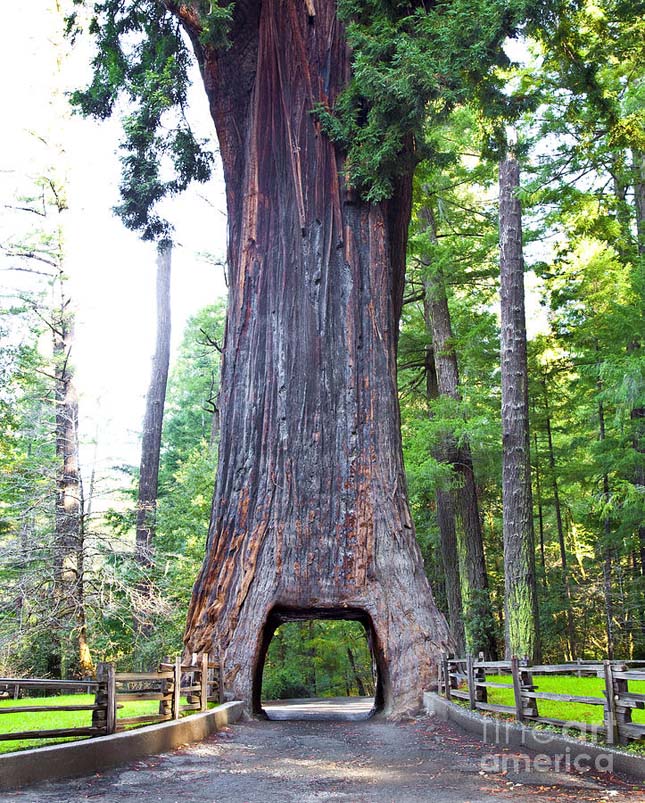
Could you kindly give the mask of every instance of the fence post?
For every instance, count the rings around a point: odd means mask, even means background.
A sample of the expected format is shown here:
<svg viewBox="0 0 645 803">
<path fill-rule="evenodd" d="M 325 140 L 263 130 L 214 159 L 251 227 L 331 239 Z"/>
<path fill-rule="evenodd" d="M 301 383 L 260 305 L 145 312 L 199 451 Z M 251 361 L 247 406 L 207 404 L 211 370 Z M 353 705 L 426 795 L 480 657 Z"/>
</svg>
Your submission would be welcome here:
<svg viewBox="0 0 645 803">
<path fill-rule="evenodd" d="M 200 711 L 203 712 L 207 710 L 208 704 L 207 697 L 208 699 L 208 662 L 209 658 L 208 653 L 202 653 L 201 658 L 200 689 Z"/>
<path fill-rule="evenodd" d="M 95 697 L 95 702 L 100 708 L 93 711 L 92 716 L 92 726 L 104 729 L 104 735 L 116 733 L 116 692 L 115 665 L 111 663 L 98 663 L 97 668 L 97 677 L 98 685 Z"/>
<path fill-rule="evenodd" d="M 515 709 L 515 714 L 517 721 L 522 722 L 523 720 L 522 704 L 521 685 L 519 669 L 519 659 L 514 655 L 511 659 L 511 668 Z"/>
<path fill-rule="evenodd" d="M 442 662 L 444 681 L 444 693 L 447 700 L 451 700 L 451 696 L 450 673 L 449 668 L 448 655 L 444 653 L 442 656 Z"/>
<path fill-rule="evenodd" d="M 159 712 L 160 716 L 170 716 L 170 705 L 168 700 L 160 700 L 159 705 Z M 162 679 L 160 690 L 163 695 L 168 693 L 169 684 L 166 679 Z M 161 663 L 166 664 L 170 663 L 170 656 L 164 656 Z M 159 672 L 167 671 L 167 667 L 164 669 L 161 665 L 158 669 Z"/>
<path fill-rule="evenodd" d="M 476 696 L 475 677 L 473 667 L 473 656 L 469 653 L 466 657 L 466 665 L 470 710 L 476 710 Z"/>
<path fill-rule="evenodd" d="M 117 705 L 116 682 L 116 667 L 114 663 L 107 664 L 107 704 L 106 733 L 111 734 L 116 733 L 117 717 Z"/>
<path fill-rule="evenodd" d="M 621 726 L 632 723 L 632 712 L 630 707 L 621 704 L 621 694 L 628 693 L 628 681 L 624 679 L 618 679 L 613 676 L 614 671 L 623 672 L 627 670 L 627 665 L 620 665 L 612 666 L 612 673 L 614 695 L 615 707 L 615 714 L 617 729 L 618 740 L 620 744 L 627 744 L 629 740 Z"/>
<path fill-rule="evenodd" d="M 534 690 L 533 677 L 528 667 L 529 661 L 527 657 L 523 662 L 520 662 L 520 686 L 522 702 L 523 716 L 538 717 L 538 706 L 537 699 L 524 696 L 524 692 Z"/>
<path fill-rule="evenodd" d="M 484 686 L 481 687 L 477 686 L 475 691 L 476 697 L 476 701 L 485 703 L 488 701 L 487 694 L 487 688 Z M 476 680 L 484 682 L 486 681 L 486 667 L 478 667 L 475 671 Z M 478 659 L 480 663 L 484 662 L 485 657 L 483 652 L 479 652 Z"/>
<path fill-rule="evenodd" d="M 181 657 L 177 656 L 175 659 L 173 675 L 172 713 L 172 718 L 176 720 L 180 719 L 180 707 L 181 685 Z"/>
<path fill-rule="evenodd" d="M 603 663 L 605 683 L 605 695 L 606 699 L 605 714 L 605 721 L 607 744 L 616 744 L 618 741 L 618 727 L 616 713 L 616 706 L 612 665 L 609 660 L 604 660 Z"/>
<path fill-rule="evenodd" d="M 190 666 L 193 668 L 187 673 L 186 673 L 189 679 L 188 684 L 191 688 L 196 685 L 196 673 L 198 670 L 198 664 L 197 653 L 191 653 Z M 198 701 L 198 692 L 191 691 L 187 693 L 187 704 L 196 704 Z"/>
<path fill-rule="evenodd" d="M 107 733 L 106 727 L 107 713 L 107 693 L 106 670 L 106 664 L 98 662 L 96 670 L 97 686 L 95 696 L 94 705 L 98 707 L 92 711 L 92 727 L 102 731 L 102 735 Z"/>
</svg>

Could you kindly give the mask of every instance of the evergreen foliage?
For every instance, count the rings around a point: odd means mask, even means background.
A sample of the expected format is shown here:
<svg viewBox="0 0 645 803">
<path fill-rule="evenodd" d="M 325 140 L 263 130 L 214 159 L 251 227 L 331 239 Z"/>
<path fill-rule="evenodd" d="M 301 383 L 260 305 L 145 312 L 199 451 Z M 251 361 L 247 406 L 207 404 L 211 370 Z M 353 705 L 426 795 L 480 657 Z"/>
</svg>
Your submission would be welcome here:
<svg viewBox="0 0 645 803">
<path fill-rule="evenodd" d="M 277 629 L 269 646 L 263 673 L 262 700 L 317 697 L 358 696 L 369 696 L 374 694 L 374 681 L 371 656 L 364 628 L 359 622 L 312 620 L 305 622 L 290 622 L 282 625 Z"/>
<path fill-rule="evenodd" d="M 191 181 L 205 182 L 210 176 L 212 157 L 204 142 L 195 137 L 185 116 L 191 58 L 177 19 L 162 2 L 151 0 L 124 3 L 120 0 L 105 0 L 92 4 L 89 32 L 96 40 L 96 54 L 92 60 L 93 78 L 89 86 L 72 94 L 71 101 L 84 115 L 105 119 L 113 114 L 122 95 L 126 102 L 123 118 L 121 201 L 114 209 L 128 228 L 139 232 L 144 240 L 170 239 L 172 227 L 158 211 L 158 204 L 164 198 L 182 192 Z M 210 42 L 223 47 L 232 7 L 221 8 L 215 3 L 205 18 L 202 36 Z M 80 14 L 74 13 L 67 19 L 67 31 L 74 38 L 80 31 Z M 73 0 L 75 5 L 86 5 L 85 0 Z"/>
<path fill-rule="evenodd" d="M 353 73 L 349 84 L 337 101 L 334 109 L 316 109 L 324 131 L 347 152 L 347 179 L 366 199 L 375 203 L 391 195 L 396 177 L 410 168 L 410 164 L 428 158 L 437 163 L 440 154 L 425 137 L 425 132 L 442 124 L 457 105 L 478 97 L 483 113 L 492 119 L 514 117 L 526 107 L 526 98 L 516 98 L 512 101 L 504 93 L 504 78 L 502 70 L 510 64 L 502 46 L 506 39 L 517 35 L 520 27 L 544 5 L 520 0 L 496 0 L 484 4 L 476 0 L 447 0 L 430 4 L 401 2 L 397 0 L 339 0 L 338 15 L 347 24 L 347 38 L 353 53 Z"/>
</svg>

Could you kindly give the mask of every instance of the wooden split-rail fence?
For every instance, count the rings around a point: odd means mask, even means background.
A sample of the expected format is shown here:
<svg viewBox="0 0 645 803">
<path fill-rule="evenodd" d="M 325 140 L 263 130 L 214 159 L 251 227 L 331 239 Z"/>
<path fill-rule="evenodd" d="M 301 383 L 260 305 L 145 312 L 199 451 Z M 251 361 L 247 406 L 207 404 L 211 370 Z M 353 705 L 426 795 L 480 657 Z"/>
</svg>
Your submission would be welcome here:
<svg viewBox="0 0 645 803">
<path fill-rule="evenodd" d="M 191 663 L 186 664 L 178 657 L 172 661 L 168 659 L 161 662 L 156 670 L 147 672 L 117 672 L 114 663 L 98 663 L 95 679 L 71 680 L 56 680 L 32 678 L 0 678 L 0 690 L 17 701 L 18 695 L 31 690 L 48 691 L 57 694 L 94 693 L 94 703 L 57 705 L 53 702 L 46 705 L 26 704 L 34 701 L 30 698 L 20 700 L 21 704 L 7 707 L 0 706 L 0 740 L 56 739 L 66 737 L 105 736 L 141 724 L 152 724 L 180 718 L 183 712 L 206 712 L 209 702 L 224 703 L 224 691 L 219 665 L 209 660 L 208 654 L 193 657 Z M 91 712 L 91 724 L 87 726 L 52 729 L 33 729 L 17 732 L 2 732 L 2 714 L 30 714 L 37 726 L 38 714 L 57 712 L 82 711 Z M 119 717 L 125 702 L 158 701 L 158 710 L 127 717 Z"/>
<path fill-rule="evenodd" d="M 541 723 L 562 728 L 603 734 L 608 744 L 621 744 L 645 738 L 645 723 L 632 723 L 632 709 L 645 709 L 645 694 L 629 691 L 629 681 L 645 681 L 645 669 L 638 669 L 635 665 L 643 662 L 612 661 L 567 663 L 552 665 L 529 665 L 527 661 L 514 658 L 509 661 L 485 661 L 480 657 L 453 658 L 443 655 L 438 691 L 449 700 L 453 698 L 468 702 L 470 709 L 509 715 L 520 723 Z M 541 675 L 555 675 L 596 676 L 604 681 L 603 696 L 574 695 L 540 691 L 534 679 Z M 562 720 L 541 716 L 538 709 L 539 699 L 603 707 L 603 724 L 593 724 L 571 720 Z M 513 706 L 488 702 L 488 689 L 507 689 L 513 691 Z M 507 674 L 511 676 L 512 683 L 500 682 L 494 677 Z"/>
</svg>

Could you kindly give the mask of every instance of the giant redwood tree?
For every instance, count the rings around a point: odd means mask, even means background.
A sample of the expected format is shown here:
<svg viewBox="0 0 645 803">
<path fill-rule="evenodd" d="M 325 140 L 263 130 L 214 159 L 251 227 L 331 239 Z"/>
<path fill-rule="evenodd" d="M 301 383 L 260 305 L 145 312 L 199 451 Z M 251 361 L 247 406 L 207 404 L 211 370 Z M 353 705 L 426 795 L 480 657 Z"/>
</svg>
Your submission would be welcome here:
<svg viewBox="0 0 645 803">
<path fill-rule="evenodd" d="M 421 690 L 431 682 L 439 651 L 447 646 L 447 628 L 432 599 L 409 512 L 401 454 L 395 361 L 403 285 L 413 168 L 422 156 L 422 127 L 428 115 L 441 116 L 467 93 L 496 91 L 491 65 L 503 62 L 501 43 L 523 16 L 525 4 L 460 0 L 435 5 L 375 0 L 308 0 L 241 0 L 223 7 L 203 0 L 127 2 L 108 0 L 93 5 L 99 50 L 93 83 L 81 99 L 85 110 L 103 117 L 111 112 L 118 89 L 124 87 L 138 108 L 126 121 L 125 178 L 154 169 L 155 156 L 164 152 L 186 176 L 197 154 L 181 125 L 167 142 L 155 131 L 164 111 L 158 95 L 182 106 L 186 55 L 176 21 L 189 37 L 200 68 L 221 150 L 228 203 L 230 288 L 220 396 L 221 428 L 216 490 L 205 561 L 192 596 L 185 637 L 188 650 L 220 654 L 226 688 L 258 710 L 263 656 L 274 628 L 287 618 L 342 617 L 361 619 L 368 629 L 379 671 L 380 699 L 387 714 L 396 715 L 419 707 Z M 130 204 L 129 212 L 147 226 L 146 211 Z"/>
</svg>

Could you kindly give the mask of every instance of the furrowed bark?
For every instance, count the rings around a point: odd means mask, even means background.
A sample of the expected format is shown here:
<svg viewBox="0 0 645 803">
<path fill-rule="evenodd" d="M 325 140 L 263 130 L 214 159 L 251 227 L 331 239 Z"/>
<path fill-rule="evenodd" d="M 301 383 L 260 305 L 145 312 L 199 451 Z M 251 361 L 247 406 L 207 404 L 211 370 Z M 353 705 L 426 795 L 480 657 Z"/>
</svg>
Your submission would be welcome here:
<svg viewBox="0 0 645 803">
<path fill-rule="evenodd" d="M 195 586 L 185 633 L 189 651 L 220 650 L 226 690 L 258 711 L 262 663 L 271 629 L 270 613 L 366 617 L 379 670 L 385 712 L 395 716 L 421 707 L 421 691 L 433 681 L 438 654 L 449 642 L 445 621 L 436 609 L 423 567 L 408 507 L 401 453 L 395 360 L 411 199 L 411 176 L 402 177 L 391 200 L 370 206 L 345 187 L 343 154 L 322 134 L 311 109 L 319 102 L 331 107 L 350 76 L 350 55 L 333 0 L 316 1 L 314 17 L 299 0 L 237 1 L 229 50 L 219 54 L 199 43 L 196 28 L 184 17 L 195 46 L 218 135 L 225 174 L 229 222 L 230 291 L 220 394 L 221 431 L 216 489 L 205 563 Z"/>
<path fill-rule="evenodd" d="M 506 654 L 536 659 L 539 651 L 538 638 L 538 623 L 532 507 L 528 415 L 528 380 L 523 268 L 521 209 L 517 193 L 519 186 L 519 163 L 510 155 L 501 162 L 499 181 L 500 194 L 499 209 L 501 294 L 501 370 L 502 392 L 503 468 L 502 486 L 505 593 L 505 616 Z"/>
</svg>

